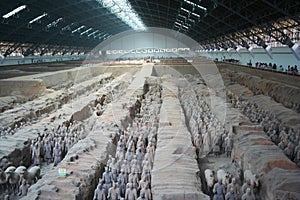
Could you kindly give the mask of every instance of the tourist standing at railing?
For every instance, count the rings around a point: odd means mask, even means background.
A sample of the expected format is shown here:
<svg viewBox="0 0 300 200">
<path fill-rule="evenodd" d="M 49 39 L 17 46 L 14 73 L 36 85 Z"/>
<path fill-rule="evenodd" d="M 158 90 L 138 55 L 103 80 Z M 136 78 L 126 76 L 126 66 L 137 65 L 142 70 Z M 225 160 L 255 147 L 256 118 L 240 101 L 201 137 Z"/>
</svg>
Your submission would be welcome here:
<svg viewBox="0 0 300 200">
<path fill-rule="evenodd" d="M 282 72 L 284 71 L 284 69 L 282 65 L 279 66 L 279 71 Z"/>
</svg>

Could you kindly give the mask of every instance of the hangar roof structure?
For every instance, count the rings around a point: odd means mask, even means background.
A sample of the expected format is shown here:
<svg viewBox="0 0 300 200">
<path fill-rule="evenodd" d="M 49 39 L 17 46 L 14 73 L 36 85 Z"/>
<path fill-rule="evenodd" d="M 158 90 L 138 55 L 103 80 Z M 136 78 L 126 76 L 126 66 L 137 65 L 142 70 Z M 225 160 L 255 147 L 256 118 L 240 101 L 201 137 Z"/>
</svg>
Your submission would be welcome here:
<svg viewBox="0 0 300 200">
<path fill-rule="evenodd" d="M 160 27 L 175 30 L 185 34 L 199 43 L 202 49 L 223 48 L 236 48 L 240 46 L 248 48 L 250 44 L 260 46 L 265 48 L 268 43 L 272 41 L 291 47 L 298 38 L 293 38 L 292 29 L 299 32 L 300 12 L 300 1 L 296 0 L 202 0 L 42 0 L 13 0 L 2 0 L 0 4 L 2 18 L 0 25 L 0 41 L 1 55 L 5 57 L 16 51 L 24 56 L 33 55 L 43 55 L 50 52 L 53 56 L 59 52 L 63 54 L 69 52 L 74 53 L 87 52 L 104 40 L 116 34 L 132 29 L 142 31 L 150 27 Z"/>
</svg>

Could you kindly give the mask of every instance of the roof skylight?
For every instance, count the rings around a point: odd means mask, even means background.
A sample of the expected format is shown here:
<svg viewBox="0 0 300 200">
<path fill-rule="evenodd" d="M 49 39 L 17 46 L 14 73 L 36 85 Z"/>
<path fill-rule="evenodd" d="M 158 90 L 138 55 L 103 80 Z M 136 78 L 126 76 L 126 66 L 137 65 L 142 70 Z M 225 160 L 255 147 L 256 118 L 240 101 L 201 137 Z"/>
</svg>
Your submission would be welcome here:
<svg viewBox="0 0 300 200">
<path fill-rule="evenodd" d="M 21 5 L 23 6 L 19 6 L 19 7 L 4 15 L 2 17 L 6 19 L 18 13 L 23 10 L 28 6 L 25 5 Z"/>
<path fill-rule="evenodd" d="M 120 19 L 134 30 L 139 31 L 143 31 L 147 29 L 138 15 L 131 6 L 128 0 L 95 0 L 98 1 L 103 7 L 107 8 L 110 12 L 114 14 Z"/>
<path fill-rule="evenodd" d="M 89 38 L 91 36 L 94 35 L 100 31 L 98 30 L 97 30 L 93 32 L 89 34 L 88 35 Z"/>
<path fill-rule="evenodd" d="M 93 29 L 91 28 L 88 29 L 83 32 L 79 34 L 82 35 L 83 35 L 87 33 Z"/>
<path fill-rule="evenodd" d="M 194 3 L 188 0 L 185 0 L 183 1 L 191 5 L 199 8 L 205 11 L 207 11 L 207 8 L 204 7 L 200 5 Z"/>
<path fill-rule="evenodd" d="M 48 28 L 56 27 L 58 23 L 62 21 L 63 20 L 62 16 L 61 18 L 59 18 L 47 25 L 47 29 Z"/>
<path fill-rule="evenodd" d="M 78 28 L 72 31 L 72 33 L 74 33 L 79 31 L 84 28 L 86 27 L 83 25 Z"/>
<path fill-rule="evenodd" d="M 28 23 L 31 24 L 35 22 L 48 15 L 48 14 L 44 12 L 43 14 L 35 18 Z"/>
</svg>

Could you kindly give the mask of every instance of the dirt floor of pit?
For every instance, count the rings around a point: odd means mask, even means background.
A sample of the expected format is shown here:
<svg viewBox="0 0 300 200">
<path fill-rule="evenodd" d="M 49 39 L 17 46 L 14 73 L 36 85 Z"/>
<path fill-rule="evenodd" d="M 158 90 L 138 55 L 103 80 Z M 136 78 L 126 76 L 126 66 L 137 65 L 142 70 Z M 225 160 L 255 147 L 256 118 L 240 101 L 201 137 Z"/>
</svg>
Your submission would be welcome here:
<svg viewBox="0 0 300 200">
<path fill-rule="evenodd" d="M 54 63 L 42 63 L 23 65 L 1 66 L 0 67 L 0 79 L 4 79 L 22 76 L 24 76 L 42 73 L 49 72 L 53 72 L 57 71 L 70 69 L 81 66 L 81 62 L 78 61 L 74 62 L 76 61 L 72 62 Z"/>
</svg>

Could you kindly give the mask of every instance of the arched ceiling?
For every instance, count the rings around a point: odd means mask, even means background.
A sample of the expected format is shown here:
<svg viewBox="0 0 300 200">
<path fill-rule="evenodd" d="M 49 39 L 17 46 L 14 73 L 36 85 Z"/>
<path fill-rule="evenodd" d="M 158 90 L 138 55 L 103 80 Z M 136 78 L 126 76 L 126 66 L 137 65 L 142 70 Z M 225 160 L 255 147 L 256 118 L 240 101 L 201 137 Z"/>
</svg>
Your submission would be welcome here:
<svg viewBox="0 0 300 200">
<path fill-rule="evenodd" d="M 238 39 L 243 37 L 251 40 L 255 43 L 259 43 L 261 38 L 254 35 L 260 32 L 271 35 L 274 30 L 279 29 L 280 34 L 277 37 L 278 41 L 285 42 L 285 34 L 281 31 L 279 26 L 274 26 L 275 22 L 279 23 L 283 20 L 293 20 L 292 25 L 299 27 L 300 5 L 300 0 L 205 0 L 128 0 L 143 22 L 146 27 L 161 27 L 176 30 L 181 32 L 203 45 L 219 44 L 225 46 L 233 43 L 241 44 L 245 41 Z M 26 56 L 31 54 L 38 49 L 42 53 L 49 48 L 63 49 L 65 51 L 73 51 L 77 49 L 81 49 L 86 50 L 91 49 L 110 36 L 132 29 L 118 18 L 96 0 L 2 0 L 0 3 L 0 13 L 2 17 L 0 25 L 0 42 L 5 42 L 11 45 L 6 49 L 5 56 L 17 49 L 22 49 L 22 54 Z M 18 7 L 26 4 L 26 8 L 13 16 L 5 19 L 3 16 Z M 33 23 L 28 23 L 44 13 L 48 14 Z M 248 31 L 257 28 L 258 32 Z"/>
</svg>

